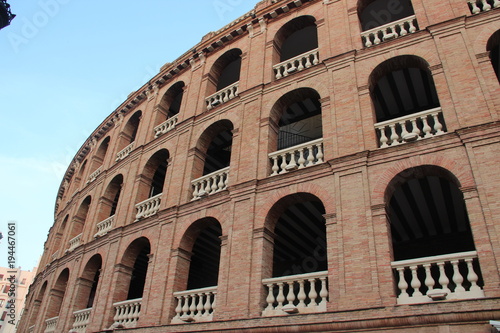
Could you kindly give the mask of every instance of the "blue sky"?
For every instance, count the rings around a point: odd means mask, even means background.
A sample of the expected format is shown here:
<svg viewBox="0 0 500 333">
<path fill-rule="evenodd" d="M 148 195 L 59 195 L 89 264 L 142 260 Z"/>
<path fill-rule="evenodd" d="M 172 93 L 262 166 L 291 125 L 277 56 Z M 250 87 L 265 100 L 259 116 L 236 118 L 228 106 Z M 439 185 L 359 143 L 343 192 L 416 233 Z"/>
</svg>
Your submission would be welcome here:
<svg viewBox="0 0 500 333">
<path fill-rule="evenodd" d="M 0 241 L 0 266 L 7 266 L 7 223 L 16 221 L 17 249 L 16 265 L 28 271 L 34 267 L 43 251 L 43 244 L 54 219 L 55 200 L 62 177 L 74 155 L 93 130 L 132 92 L 139 88 L 158 72 L 161 65 L 174 60 L 197 44 L 206 33 L 217 30 L 255 7 L 257 0 L 188 0 L 179 2 L 166 0 L 125 1 L 29 0 L 8 0 L 16 17 L 10 26 L 0 30 L 0 205 L 1 211 L 0 228 L 5 238 Z"/>
</svg>

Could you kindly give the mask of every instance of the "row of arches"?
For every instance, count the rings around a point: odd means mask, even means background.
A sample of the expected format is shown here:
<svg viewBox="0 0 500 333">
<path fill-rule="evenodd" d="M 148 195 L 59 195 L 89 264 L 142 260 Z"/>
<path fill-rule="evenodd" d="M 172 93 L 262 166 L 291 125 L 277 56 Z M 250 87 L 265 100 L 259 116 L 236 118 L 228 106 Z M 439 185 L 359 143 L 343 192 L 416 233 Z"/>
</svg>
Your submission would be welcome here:
<svg viewBox="0 0 500 333">
<path fill-rule="evenodd" d="M 458 179 L 448 170 L 433 165 L 425 165 L 405 170 L 394 177 L 389 183 L 385 192 L 387 221 L 391 232 L 386 234 L 392 245 L 392 260 L 400 261 L 475 251 L 475 244 L 465 202 Z M 312 193 L 299 192 L 283 196 L 272 204 L 266 215 L 264 227 L 273 238 L 263 243 L 263 251 L 264 279 L 319 272 L 331 272 L 337 269 L 328 265 L 328 244 L 337 238 L 328 229 L 326 220 L 332 209 L 330 201 L 327 206 L 323 199 Z M 183 260 L 178 260 L 173 292 L 218 286 L 220 272 L 221 252 L 222 240 L 227 234 L 228 221 L 220 221 L 213 217 L 204 217 L 188 225 L 179 241 L 176 253 L 182 253 Z M 112 292 L 113 303 L 122 301 L 142 298 L 147 280 L 151 278 L 149 272 L 150 256 L 157 251 L 147 237 L 141 237 L 132 241 L 118 258 L 119 270 L 115 270 L 117 285 Z M 45 308 L 44 320 L 59 315 L 69 281 L 76 278 L 70 274 L 69 268 L 64 268 L 48 293 L 48 281 L 44 282 L 38 291 L 29 310 L 30 326 L 34 324 L 40 309 Z M 78 278 L 75 302 L 72 306 L 73 311 L 92 308 L 99 296 L 99 281 L 109 268 L 103 266 L 102 254 L 96 254 L 88 260 Z M 476 282 L 481 288 L 484 283 L 477 260 L 474 269 L 479 276 Z M 470 281 L 464 281 L 464 287 L 470 288 Z M 460 266 L 460 270 L 467 272 L 467 268 Z"/>
</svg>

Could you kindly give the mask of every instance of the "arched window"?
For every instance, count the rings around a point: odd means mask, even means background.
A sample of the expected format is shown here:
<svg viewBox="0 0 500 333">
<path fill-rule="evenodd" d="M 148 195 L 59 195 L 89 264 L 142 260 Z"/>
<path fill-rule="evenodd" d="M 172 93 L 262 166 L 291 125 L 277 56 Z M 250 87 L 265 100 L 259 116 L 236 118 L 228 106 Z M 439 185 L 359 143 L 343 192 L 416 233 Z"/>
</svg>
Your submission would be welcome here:
<svg viewBox="0 0 500 333">
<path fill-rule="evenodd" d="M 68 282 L 69 276 L 69 269 L 65 268 L 60 274 L 56 281 L 54 287 L 50 291 L 49 296 L 49 302 L 46 310 L 45 317 L 45 321 L 47 326 L 47 330 L 50 328 L 55 328 L 51 331 L 55 332 L 58 323 L 58 319 L 64 298 Z"/>
<path fill-rule="evenodd" d="M 69 217 L 69 215 L 66 215 L 58 228 L 54 238 L 53 247 L 53 252 L 51 253 L 52 257 L 51 260 L 55 260 L 58 256 L 62 254 L 61 248 L 61 241 L 64 235 L 64 234 Z"/>
<path fill-rule="evenodd" d="M 137 209 L 136 221 L 142 218 L 145 218 L 153 215 L 157 213 L 159 209 L 162 194 L 164 190 L 164 187 L 168 165 L 169 153 L 167 149 L 162 149 L 154 154 L 148 161 L 140 177 L 141 181 L 139 186 L 138 199 L 139 203 L 135 205 Z"/>
<path fill-rule="evenodd" d="M 498 80 L 500 83 L 500 30 L 497 30 L 489 39 L 487 45 L 487 50 L 489 53 L 492 65 Z"/>
<path fill-rule="evenodd" d="M 122 269 L 116 272 L 115 280 L 120 282 L 117 286 L 114 297 L 115 317 L 114 326 L 122 325 L 127 328 L 135 327 L 139 319 L 142 299 L 145 287 L 149 261 L 149 255 L 151 252 L 151 246 L 149 241 L 146 237 L 142 237 L 133 241 L 126 249 L 120 262 Z"/>
<path fill-rule="evenodd" d="M 326 247 L 326 229 L 324 217 L 325 209 L 321 201 L 316 197 L 308 193 L 298 193 L 283 198 L 276 203 L 271 209 L 266 220 L 267 228 L 274 233 L 274 244 L 268 243 L 264 251 L 266 253 L 272 253 L 272 270 L 265 269 L 265 271 L 272 272 L 272 276 L 262 281 L 268 292 L 266 299 L 268 305 L 263 315 L 275 315 L 283 311 L 296 312 L 306 308 L 313 309 L 317 312 L 326 310 L 327 292 L 326 282 L 328 274 Z M 280 297 L 286 295 L 285 300 L 280 300 Z"/>
<path fill-rule="evenodd" d="M 119 135 L 118 142 L 117 146 L 119 151 L 117 154 L 116 161 L 118 161 L 124 158 L 129 155 L 134 148 L 134 144 L 138 130 L 140 121 L 142 115 L 142 111 L 137 111 L 130 117 L 122 131 Z"/>
<path fill-rule="evenodd" d="M 379 143 L 381 147 L 391 146 L 406 142 L 441 134 L 446 131 L 434 82 L 426 61 L 416 56 L 405 55 L 389 59 L 377 66 L 370 75 L 370 91 L 375 111 L 375 115 L 377 122 L 375 126 L 378 131 Z"/>
<path fill-rule="evenodd" d="M 73 182 L 73 183 L 72 187 L 73 191 L 67 194 L 71 195 L 77 191 L 81 184 L 82 180 L 84 176 L 85 171 L 87 164 L 87 160 L 84 160 L 84 161 L 81 165 L 77 175 L 76 176 Z"/>
<path fill-rule="evenodd" d="M 29 314 L 29 320 L 28 327 L 35 325 L 40 309 L 44 300 L 47 287 L 47 281 L 45 281 L 40 289 L 40 290 L 37 295 L 37 296 L 30 306 L 28 314 Z"/>
<path fill-rule="evenodd" d="M 103 165 L 104 161 L 108 148 L 110 140 L 109 136 L 102 141 L 93 157 L 92 158 L 90 170 L 90 174 L 88 178 L 88 182 L 91 182 L 97 178 L 101 171 L 100 167 Z"/>
<path fill-rule="evenodd" d="M 86 264 L 81 277 L 77 281 L 77 298 L 75 298 L 75 310 L 74 314 L 75 318 L 75 323 L 77 323 L 78 318 L 84 314 L 89 315 L 95 302 L 98 284 L 100 276 L 100 272 L 102 265 L 102 256 L 96 253 Z M 85 309 L 88 311 L 81 311 Z"/>
<path fill-rule="evenodd" d="M 174 84 L 169 88 L 163 96 L 159 104 L 155 106 L 156 115 L 155 126 L 154 130 L 156 138 L 163 134 L 166 133 L 174 128 L 177 122 L 177 114 L 179 113 L 182 101 L 184 90 L 185 85 L 182 81 Z"/>
<path fill-rule="evenodd" d="M 91 202 L 91 196 L 87 196 L 83 201 L 78 209 L 77 214 L 73 217 L 70 234 L 69 246 L 68 250 L 70 251 L 75 249 L 77 247 L 82 244 L 83 240 L 82 239 L 82 233 L 87 217 L 89 209 Z"/>
<path fill-rule="evenodd" d="M 195 161 L 194 173 L 194 177 L 201 177 L 192 181 L 194 189 L 193 196 L 193 200 L 211 194 L 221 191 L 227 188 L 231 155 L 233 131 L 233 124 L 227 120 L 221 120 L 208 127 L 200 137 L 197 146 L 197 151 L 198 157 Z"/>
<path fill-rule="evenodd" d="M 209 110 L 238 96 L 238 82 L 240 78 L 241 62 L 241 50 L 237 49 L 232 49 L 223 54 L 213 65 L 209 73 L 208 79 L 206 105 L 208 110 Z"/>
<path fill-rule="evenodd" d="M 98 221 L 100 221 L 97 225 L 97 232 L 94 237 L 102 236 L 114 227 L 114 216 L 117 210 L 119 200 L 123 183 L 123 177 L 121 174 L 114 177 L 112 181 L 108 185 L 103 195 L 100 199 L 99 206 L 100 204 L 99 210 Z"/>
<path fill-rule="evenodd" d="M 275 152 L 269 155 L 271 160 L 272 170 L 272 175 L 283 173 L 296 169 L 314 165 L 322 162 L 323 153 L 322 148 L 322 132 L 321 107 L 320 96 L 315 90 L 308 88 L 300 88 L 287 93 L 278 100 L 273 107 L 271 116 L 274 120 L 273 123 L 277 123 L 279 127 L 272 130 L 270 140 L 271 149 Z"/>
<path fill-rule="evenodd" d="M 389 40 L 415 32 L 418 28 L 417 23 L 412 5 L 411 0 L 358 0 L 358 15 L 363 33 L 362 35 L 366 48 L 384 41 Z"/>
<path fill-rule="evenodd" d="M 274 66 L 275 78 L 279 79 L 293 73 L 315 65 L 319 63 L 317 27 L 314 16 L 302 16 L 292 20 L 283 26 L 276 34 L 274 40 L 275 53 L 273 62 L 277 65 Z"/>
<path fill-rule="evenodd" d="M 190 260 L 179 261 L 177 271 L 183 271 L 188 272 L 187 276 L 181 276 L 177 277 L 177 285 L 182 286 L 180 291 L 174 292 L 174 296 L 177 300 L 176 315 L 171 322 L 175 323 L 194 320 L 199 321 L 208 321 L 212 320 L 213 308 L 217 291 L 221 245 L 221 241 L 222 229 L 220 223 L 214 218 L 209 217 L 197 221 L 190 226 L 183 237 L 180 247 L 183 252 L 190 254 Z M 198 308 L 194 311 L 186 311 L 182 308 L 187 304 L 204 304 L 204 308 Z M 203 288 L 203 293 L 198 292 L 200 288 Z"/>
<path fill-rule="evenodd" d="M 393 179 L 386 192 L 388 218 L 390 222 L 394 261 L 392 265 L 398 280 L 399 294 L 398 303 L 418 303 L 431 301 L 433 289 L 445 290 L 449 299 L 457 298 L 484 297 L 481 289 L 482 283 L 477 255 L 463 196 L 458 186 L 458 180 L 446 170 L 432 166 L 423 166 L 404 171 Z M 419 280 L 420 287 L 411 282 L 414 274 Z M 410 283 L 405 288 L 404 282 Z M 431 298 L 425 295 L 430 292 Z M 463 283 L 457 282 L 463 278 Z"/>
</svg>

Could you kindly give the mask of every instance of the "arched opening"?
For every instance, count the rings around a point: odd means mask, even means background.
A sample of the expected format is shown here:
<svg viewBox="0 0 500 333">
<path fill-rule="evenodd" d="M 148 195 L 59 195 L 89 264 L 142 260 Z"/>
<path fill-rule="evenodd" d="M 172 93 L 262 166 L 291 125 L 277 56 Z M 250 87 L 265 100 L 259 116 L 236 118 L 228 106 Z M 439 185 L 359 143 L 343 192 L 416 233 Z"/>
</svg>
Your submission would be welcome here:
<svg viewBox="0 0 500 333">
<path fill-rule="evenodd" d="M 108 185 L 104 193 L 103 197 L 100 198 L 99 221 L 101 221 L 115 215 L 117 209 L 123 183 L 123 177 L 120 173 L 119 175 L 115 176 L 112 180 Z"/>
<path fill-rule="evenodd" d="M 232 49 L 223 54 L 213 65 L 208 75 L 207 98 L 206 103 L 209 110 L 214 107 L 227 101 L 237 96 L 238 95 L 236 83 L 240 80 L 241 60 L 242 51 L 239 49 Z"/>
<path fill-rule="evenodd" d="M 194 320 L 199 321 L 211 321 L 216 300 L 221 249 L 221 243 L 222 229 L 220 224 L 215 218 L 207 217 L 194 222 L 186 231 L 181 241 L 179 252 L 184 253 L 183 260 L 179 260 L 177 271 L 188 273 L 177 276 L 177 281 L 176 285 L 180 286 L 180 291 L 174 292 L 174 296 L 177 301 L 176 315 L 173 319 L 172 323 L 177 323 Z M 205 306 L 194 309 L 189 309 L 188 304 L 202 304 Z"/>
<path fill-rule="evenodd" d="M 182 101 L 185 85 L 182 81 L 174 84 L 166 91 L 161 100 L 159 104 L 155 106 L 156 115 L 154 133 L 155 131 L 155 138 L 173 129 L 177 122 L 177 114 L 179 113 Z"/>
<path fill-rule="evenodd" d="M 73 250 L 81 244 L 82 240 L 81 238 L 83 229 L 86 221 L 89 209 L 91 202 L 91 196 L 87 196 L 83 201 L 78 209 L 77 214 L 73 217 L 69 244 L 69 250 Z"/>
<path fill-rule="evenodd" d="M 120 134 L 119 134 L 117 147 L 119 151 L 116 160 L 120 160 L 126 157 L 133 149 L 133 143 L 135 142 L 138 131 L 140 120 L 142 116 L 142 111 L 137 111 L 130 117 Z"/>
<path fill-rule="evenodd" d="M 371 95 L 375 111 L 376 125 L 381 146 L 393 145 L 439 134 L 446 131 L 444 120 L 441 113 L 439 100 L 432 76 L 427 62 L 421 58 L 409 55 L 404 55 L 389 59 L 378 65 L 371 74 L 369 79 Z M 413 117 L 406 117 L 413 114 Z"/>
<path fill-rule="evenodd" d="M 104 162 L 105 157 L 109 146 L 110 138 L 108 135 L 101 143 L 95 154 L 92 158 L 90 170 L 89 180 L 92 181 L 96 177 L 98 176 L 93 173 L 100 167 L 101 167 Z"/>
<path fill-rule="evenodd" d="M 74 180 L 72 188 L 73 188 L 73 192 L 68 194 L 72 195 L 80 186 L 84 175 L 87 164 L 87 160 L 85 160 L 80 167 L 80 168 L 77 175 Z"/>
<path fill-rule="evenodd" d="M 374 1 L 366 0 L 358 2 L 358 14 L 361 25 L 363 31 L 369 30 L 410 16 L 414 15 L 414 11 L 412 5 L 411 0 L 376 0 Z"/>
<path fill-rule="evenodd" d="M 487 51 L 489 51 L 489 55 L 491 62 L 493 68 L 497 77 L 497 78 L 500 83 L 500 30 L 497 30 L 489 39 L 487 45 Z"/>
<path fill-rule="evenodd" d="M 274 315 L 280 312 L 287 311 L 296 312 L 306 308 L 314 309 L 315 312 L 325 311 L 328 294 L 327 287 L 328 268 L 327 259 L 326 227 L 324 218 L 325 208 L 320 199 L 309 193 L 298 193 L 284 197 L 276 202 L 269 212 L 266 221 L 267 229 L 274 232 L 274 243 L 266 243 L 264 251 L 267 257 L 263 262 L 273 266 L 263 270 L 272 274 L 272 278 L 263 279 L 263 283 L 267 290 L 266 300 L 267 306 L 263 315 Z"/>
<path fill-rule="evenodd" d="M 92 308 L 95 302 L 102 264 L 102 258 L 100 254 L 96 254 L 88 261 L 83 271 L 82 276 L 78 279 L 77 286 L 78 290 L 77 292 L 78 296 L 75 303 L 75 310 L 89 309 Z"/>
<path fill-rule="evenodd" d="M 59 316 L 61 308 L 64 298 L 66 290 L 69 277 L 69 268 L 65 268 L 60 274 L 56 281 L 55 285 L 50 291 L 50 297 L 48 305 L 46 310 L 45 319 L 50 319 Z"/>
<path fill-rule="evenodd" d="M 313 165 L 322 162 L 323 155 L 321 137 L 322 139 L 322 121 L 320 95 L 314 90 L 309 88 L 300 88 L 287 93 L 274 104 L 271 114 L 272 121 L 271 126 L 275 124 L 279 125 L 271 130 L 271 136 L 269 142 L 270 150 L 279 153 L 270 155 L 271 159 L 273 174 L 284 173 L 294 169 Z"/>
<path fill-rule="evenodd" d="M 481 297 L 482 280 L 473 237 L 463 196 L 456 178 L 447 170 L 434 166 L 422 166 L 403 171 L 394 178 L 386 191 L 387 213 L 390 222 L 395 273 L 398 280 L 412 281 L 414 273 L 419 278 L 420 286 L 409 287 L 398 290 L 401 299 L 419 302 L 421 295 L 426 302 L 432 300 L 425 295 L 435 289 L 446 290 L 451 297 L 462 298 L 469 292 Z M 465 282 L 458 283 L 458 276 Z M 445 283 L 444 278 L 450 280 Z"/>
<path fill-rule="evenodd" d="M 28 327 L 35 325 L 41 307 L 44 300 L 47 287 L 47 281 L 45 281 L 39 291 L 36 298 L 35 298 L 28 311 L 29 315 L 29 320 Z"/>
<path fill-rule="evenodd" d="M 54 239 L 53 252 L 51 253 L 52 257 L 53 255 L 52 260 L 56 259 L 54 257 L 54 256 L 58 256 L 58 251 L 60 251 L 61 243 L 62 238 L 63 238 L 67 223 L 68 223 L 69 215 L 66 215 L 63 220 L 56 232 Z"/>
</svg>

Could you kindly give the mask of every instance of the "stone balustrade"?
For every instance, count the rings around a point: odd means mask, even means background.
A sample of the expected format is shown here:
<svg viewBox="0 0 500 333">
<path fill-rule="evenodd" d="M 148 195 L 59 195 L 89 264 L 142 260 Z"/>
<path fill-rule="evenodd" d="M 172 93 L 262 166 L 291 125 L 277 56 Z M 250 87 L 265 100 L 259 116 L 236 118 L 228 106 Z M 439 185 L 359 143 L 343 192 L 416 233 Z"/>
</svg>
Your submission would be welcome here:
<svg viewBox="0 0 500 333">
<path fill-rule="evenodd" d="M 272 171 L 271 176 L 286 173 L 292 170 L 312 166 L 323 162 L 323 139 L 321 138 L 274 152 L 268 155 L 272 163 Z"/>
<path fill-rule="evenodd" d="M 88 178 L 87 183 L 88 184 L 94 181 L 100 174 L 102 170 L 102 166 L 101 166 L 95 170 L 95 171 L 90 174 Z"/>
<path fill-rule="evenodd" d="M 141 308 L 142 298 L 137 299 L 127 300 L 125 301 L 114 303 L 113 306 L 115 309 L 115 315 L 113 319 L 114 321 L 113 327 L 118 327 L 122 326 L 125 328 L 135 328 L 139 319 Z"/>
<path fill-rule="evenodd" d="M 397 304 L 404 304 L 423 303 L 446 299 L 459 299 L 480 298 L 484 297 L 484 293 L 482 289 L 478 284 L 479 278 L 478 274 L 480 271 L 477 260 L 477 254 L 475 251 L 465 252 L 392 262 L 391 265 L 397 277 L 397 289 L 399 293 L 397 300 Z"/>
<path fill-rule="evenodd" d="M 117 153 L 117 156 L 115 161 L 119 161 L 123 159 L 129 155 L 130 153 L 134 148 L 134 143 L 136 142 L 133 142 L 131 143 L 120 151 L 120 152 Z"/>
<path fill-rule="evenodd" d="M 307 68 L 309 68 L 319 63 L 319 53 L 317 48 L 312 50 L 292 58 L 275 65 L 273 67 L 276 79 L 280 79 L 289 75 L 295 72 L 301 71 Z"/>
<path fill-rule="evenodd" d="M 435 136 L 445 133 L 439 117 L 442 114 L 441 107 L 436 108 L 416 113 L 382 122 L 376 123 L 375 127 L 378 133 L 379 139 L 379 147 L 382 148 L 398 145 L 407 142 L 418 140 Z"/>
<path fill-rule="evenodd" d="M 59 316 L 51 318 L 45 320 L 46 326 L 44 333 L 52 333 L 56 332 L 56 328 L 58 320 Z"/>
<path fill-rule="evenodd" d="M 225 190 L 227 187 L 229 175 L 229 167 L 226 167 L 194 180 L 191 183 L 194 189 L 193 192 L 193 196 L 192 200 L 197 200 L 205 196 L 211 195 L 218 192 Z"/>
<path fill-rule="evenodd" d="M 372 29 L 362 32 L 361 35 L 365 47 L 369 47 L 380 44 L 382 42 L 404 36 L 410 33 L 413 33 L 417 31 L 417 24 L 415 15 L 413 15 L 408 17 L 382 25 Z"/>
<path fill-rule="evenodd" d="M 93 308 L 88 308 L 86 309 L 80 310 L 73 312 L 74 318 L 75 318 L 73 324 L 71 332 L 78 333 L 86 333 L 86 330 L 87 326 L 90 322 L 90 316 L 92 309 Z"/>
<path fill-rule="evenodd" d="M 216 302 L 217 286 L 211 287 L 182 291 L 172 293 L 177 301 L 177 305 L 175 310 L 176 314 L 171 323 L 179 323 L 195 321 L 199 322 L 202 321 L 212 321 L 214 312 L 216 307 Z"/>
<path fill-rule="evenodd" d="M 268 289 L 268 295 L 266 299 L 267 305 L 262 314 L 264 316 L 270 316 L 283 315 L 295 313 L 310 313 L 325 312 L 328 297 L 327 282 L 328 271 L 317 272 L 265 279 L 262 280 L 263 285 Z"/>
<path fill-rule="evenodd" d="M 209 96 L 205 99 L 207 108 L 207 110 L 210 110 L 217 106 L 226 102 L 238 96 L 238 90 L 239 82 L 236 82 L 232 84 L 216 92 L 216 93 Z"/>
<path fill-rule="evenodd" d="M 178 115 L 174 115 L 166 120 L 166 121 L 155 127 L 154 128 L 155 138 L 156 138 L 174 129 L 178 121 Z"/>
<path fill-rule="evenodd" d="M 477 14 L 479 13 L 488 11 L 495 8 L 499 8 L 500 6 L 500 0 L 468 0 L 469 7 L 472 14 Z"/>
<path fill-rule="evenodd" d="M 94 236 L 95 238 L 104 236 L 105 234 L 113 228 L 114 224 L 114 219 L 115 215 L 114 215 L 102 221 L 97 224 L 97 231 L 95 235 Z"/>
<path fill-rule="evenodd" d="M 137 212 L 135 221 L 137 221 L 143 218 L 146 218 L 153 215 L 157 213 L 160 207 L 162 193 L 160 193 L 137 204 L 136 205 Z"/>
<path fill-rule="evenodd" d="M 68 252 L 72 251 L 77 248 L 77 247 L 81 245 L 82 232 L 80 234 L 73 238 L 69 241 L 69 247 L 67 250 Z"/>
</svg>

